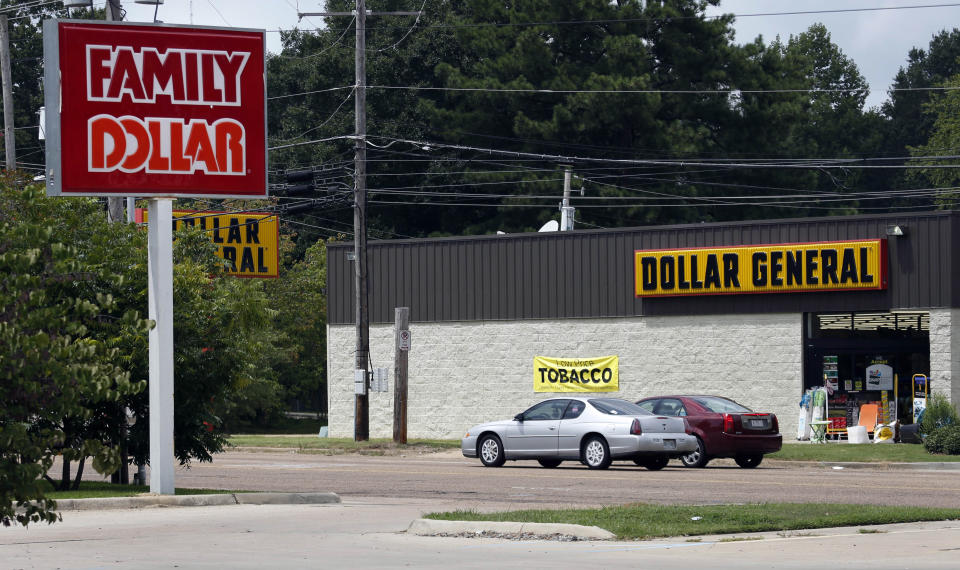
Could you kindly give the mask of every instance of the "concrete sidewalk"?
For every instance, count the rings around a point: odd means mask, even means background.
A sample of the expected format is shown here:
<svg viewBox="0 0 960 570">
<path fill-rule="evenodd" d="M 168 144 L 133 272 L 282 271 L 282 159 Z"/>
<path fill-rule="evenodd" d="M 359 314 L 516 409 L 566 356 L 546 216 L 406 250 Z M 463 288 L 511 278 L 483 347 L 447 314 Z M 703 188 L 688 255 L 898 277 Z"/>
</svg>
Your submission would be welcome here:
<svg viewBox="0 0 960 570">
<path fill-rule="evenodd" d="M 267 492 L 265 493 L 235 493 L 184 495 L 163 495 L 149 494 L 130 497 L 117 497 L 57 500 L 57 510 L 64 511 L 133 509 L 153 507 L 168 507 L 245 505 L 321 504 L 341 503 L 340 497 L 333 493 L 287 493 Z"/>
<path fill-rule="evenodd" d="M 71 568 L 166 570 L 170 568 L 258 570 L 265 568 L 317 568 L 337 565 L 344 568 L 375 569 L 406 567 L 442 570 L 484 568 L 528 570 L 532 568 L 661 568 L 665 570 L 687 570 L 691 568 L 729 568 L 739 570 L 783 569 L 804 570 L 828 560 L 832 569 L 863 568 L 873 570 L 893 568 L 956 569 L 960 529 L 957 521 L 824 529 L 810 531 L 668 538 L 648 541 L 587 540 L 511 540 L 474 534 L 441 538 L 404 532 L 412 521 L 430 512 L 485 507 L 504 509 L 511 505 L 483 501 L 400 499 L 343 497 L 345 502 L 322 505 L 238 505 L 228 508 L 164 508 L 72 512 L 57 524 L 4 529 L 0 534 L 0 561 L 8 569 Z"/>
<path fill-rule="evenodd" d="M 138 509 L 162 507 L 197 507 L 247 505 L 314 505 L 343 503 L 336 493 L 288 493 L 270 492 L 266 493 L 239 493 L 180 495 L 159 495 L 153 494 L 130 497 L 91 498 L 85 499 L 62 499 L 57 501 L 57 511 L 100 511 L 126 509 Z M 600 527 L 570 524 L 497 522 L 491 521 L 445 521 L 425 519 L 415 519 L 406 532 L 423 536 L 473 534 L 522 535 L 532 537 L 544 537 L 567 536 L 580 539 L 603 540 L 616 539 L 614 534 Z"/>
</svg>

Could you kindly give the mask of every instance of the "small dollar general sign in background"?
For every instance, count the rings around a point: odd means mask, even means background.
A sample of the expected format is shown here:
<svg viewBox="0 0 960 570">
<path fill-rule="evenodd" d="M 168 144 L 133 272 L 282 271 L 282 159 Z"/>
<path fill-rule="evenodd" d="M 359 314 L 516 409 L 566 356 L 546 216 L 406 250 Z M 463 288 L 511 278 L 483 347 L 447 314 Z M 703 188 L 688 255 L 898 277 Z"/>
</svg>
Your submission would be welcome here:
<svg viewBox="0 0 960 570">
<path fill-rule="evenodd" d="M 228 274 L 243 277 L 276 278 L 279 274 L 279 223 L 277 215 L 264 213 L 237 213 L 209 212 L 186 210 L 173 210 L 173 231 L 186 226 L 197 226 L 203 229 L 218 246 L 217 255 L 231 262 Z M 147 222 L 147 210 L 138 209 L 136 219 L 138 223 Z"/>
<path fill-rule="evenodd" d="M 534 392 L 615 392 L 619 390 L 618 379 L 618 356 L 606 356 L 591 358 L 556 358 L 535 356 L 534 361 Z"/>
</svg>

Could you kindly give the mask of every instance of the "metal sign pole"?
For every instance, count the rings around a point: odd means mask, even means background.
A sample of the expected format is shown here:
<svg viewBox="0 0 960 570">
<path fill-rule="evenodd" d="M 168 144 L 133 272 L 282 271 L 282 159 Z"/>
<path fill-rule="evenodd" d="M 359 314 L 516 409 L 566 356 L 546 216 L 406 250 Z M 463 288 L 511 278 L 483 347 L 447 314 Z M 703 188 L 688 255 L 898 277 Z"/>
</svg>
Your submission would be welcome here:
<svg viewBox="0 0 960 570">
<path fill-rule="evenodd" d="M 150 489 L 152 493 L 173 495 L 175 491 L 174 472 L 174 450 L 173 427 L 174 409 L 173 388 L 174 384 L 173 353 L 173 273 L 172 198 L 149 199 L 148 212 L 148 282 L 149 316 L 156 324 L 149 334 L 149 395 Z"/>
</svg>

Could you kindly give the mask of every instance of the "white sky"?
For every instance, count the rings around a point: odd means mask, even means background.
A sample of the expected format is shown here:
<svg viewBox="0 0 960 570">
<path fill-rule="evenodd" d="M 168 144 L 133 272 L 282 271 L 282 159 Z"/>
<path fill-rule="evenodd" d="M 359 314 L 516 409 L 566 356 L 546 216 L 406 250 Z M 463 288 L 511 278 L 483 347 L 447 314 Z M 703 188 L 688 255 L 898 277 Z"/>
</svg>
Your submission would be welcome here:
<svg viewBox="0 0 960 570">
<path fill-rule="evenodd" d="M 908 51 L 914 47 L 927 48 L 933 35 L 941 30 L 960 25 L 960 3 L 949 0 L 723 0 L 719 11 L 740 15 L 736 21 L 737 41 L 742 43 L 751 41 L 760 34 L 768 44 L 779 34 L 783 39 L 806 30 L 813 23 L 822 22 L 831 33 L 833 40 L 843 52 L 854 60 L 870 84 L 871 92 L 867 102 L 868 106 L 878 105 L 886 99 L 886 91 L 899 68 L 905 64 Z M 297 5 L 302 12 L 317 12 L 323 9 L 322 0 L 165 0 L 158 13 L 158 20 L 171 23 L 267 29 L 268 50 L 275 52 L 281 47 L 278 29 L 298 28 Z M 813 14 L 751 17 L 746 14 L 928 5 L 953 4 L 945 7 L 821 14 Z M 135 4 L 133 0 L 121 0 L 129 21 L 153 21 L 153 7 Z M 305 19 L 298 24 L 301 28 L 312 29 L 321 24 L 322 19 L 314 18 L 312 22 Z M 368 9 L 377 7 L 377 0 L 369 0 Z"/>
</svg>

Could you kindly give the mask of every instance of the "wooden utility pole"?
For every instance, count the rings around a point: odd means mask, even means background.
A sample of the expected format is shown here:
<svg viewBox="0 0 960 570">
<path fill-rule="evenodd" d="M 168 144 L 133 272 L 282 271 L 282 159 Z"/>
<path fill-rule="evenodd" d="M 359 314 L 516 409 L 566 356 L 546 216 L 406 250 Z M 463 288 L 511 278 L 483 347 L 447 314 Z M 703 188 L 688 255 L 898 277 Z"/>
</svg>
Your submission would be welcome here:
<svg viewBox="0 0 960 570">
<path fill-rule="evenodd" d="M 407 444 L 407 404 L 408 356 L 411 343 L 409 327 L 409 307 L 397 307 L 395 311 L 395 362 L 394 375 L 395 379 L 394 396 L 393 442 Z"/>
<path fill-rule="evenodd" d="M 8 171 L 16 169 L 15 133 L 14 124 L 14 114 L 9 42 L 8 23 L 7 15 L 0 15 L 0 68 L 2 68 L 2 81 L 4 125 L 5 166 Z"/>
<path fill-rule="evenodd" d="M 109 222 L 121 222 L 125 220 L 124 209 L 124 197 L 109 197 L 107 210 Z M 105 21 L 121 21 L 122 17 L 120 0 L 106 0 L 105 9 Z"/>
<path fill-rule="evenodd" d="M 355 74 L 355 158 L 354 189 L 354 254 L 356 339 L 355 356 L 355 378 L 362 374 L 364 388 L 355 394 L 355 422 L 354 441 L 365 441 L 369 439 L 369 400 L 367 374 L 369 366 L 369 316 L 366 248 L 367 244 L 366 191 L 366 75 L 365 70 L 366 60 L 365 25 L 367 16 L 388 15 L 414 15 L 419 16 L 420 12 L 407 12 L 399 11 L 367 13 L 365 0 L 356 0 L 355 12 L 298 13 L 299 18 L 308 17 L 354 16 L 356 21 Z"/>
<path fill-rule="evenodd" d="M 355 94 L 355 163 L 354 216 L 355 291 L 356 333 L 356 348 L 355 369 L 367 372 L 369 363 L 369 322 L 367 284 L 366 241 L 366 116 L 365 29 L 366 13 L 365 0 L 356 0 Z M 369 439 L 369 391 L 364 389 L 362 394 L 357 394 L 355 400 L 355 441 L 365 441 Z"/>
</svg>

